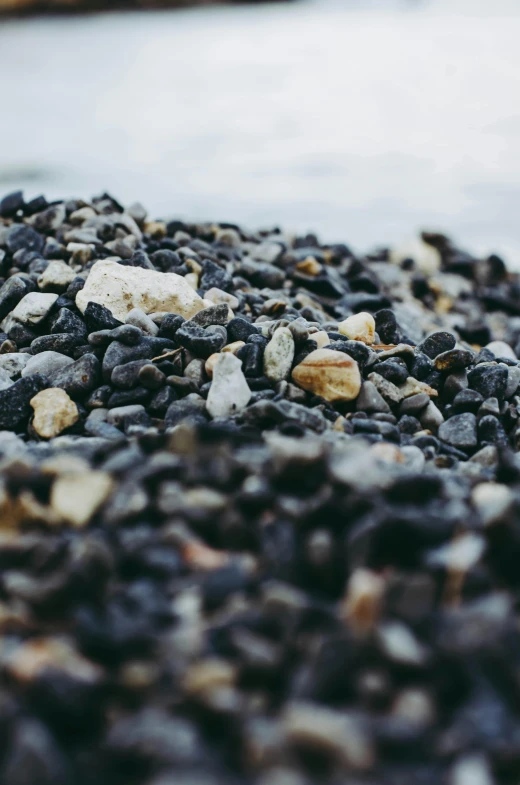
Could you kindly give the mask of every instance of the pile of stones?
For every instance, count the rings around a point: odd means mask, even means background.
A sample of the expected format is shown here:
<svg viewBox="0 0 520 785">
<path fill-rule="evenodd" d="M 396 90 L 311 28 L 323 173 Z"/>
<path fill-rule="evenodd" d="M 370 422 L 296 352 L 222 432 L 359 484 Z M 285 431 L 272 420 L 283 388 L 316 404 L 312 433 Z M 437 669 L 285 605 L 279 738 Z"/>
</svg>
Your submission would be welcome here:
<svg viewBox="0 0 520 785">
<path fill-rule="evenodd" d="M 0 780 L 3 785 L 306 785 L 405 785 L 515 785 L 520 771 L 520 629 L 517 605 L 520 576 L 520 282 L 500 257 L 474 258 L 440 234 L 424 234 L 409 244 L 360 257 L 343 244 L 321 245 L 315 236 L 295 237 L 276 229 L 254 233 L 234 225 L 151 220 L 139 203 L 125 209 L 111 197 L 50 203 L 15 192 L 0 201 Z"/>
</svg>

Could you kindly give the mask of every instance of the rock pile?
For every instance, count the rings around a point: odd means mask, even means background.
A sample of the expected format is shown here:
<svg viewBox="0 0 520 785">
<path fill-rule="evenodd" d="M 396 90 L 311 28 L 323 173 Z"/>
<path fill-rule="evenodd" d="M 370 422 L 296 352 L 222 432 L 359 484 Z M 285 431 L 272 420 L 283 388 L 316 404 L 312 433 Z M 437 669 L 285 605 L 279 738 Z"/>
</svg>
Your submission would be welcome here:
<svg viewBox="0 0 520 785">
<path fill-rule="evenodd" d="M 19 191 L 0 200 L 0 737 L 1 785 L 312 785 L 402 785 L 514 785 L 520 770 L 520 631 L 518 609 L 520 542 L 520 282 L 499 257 L 473 258 L 441 235 L 426 234 L 411 245 L 358 258 L 344 245 L 320 245 L 315 236 L 291 237 L 278 230 L 251 233 L 233 225 L 150 220 L 140 204 L 125 209 L 107 194 L 94 200 L 48 203 L 42 196 L 27 203 Z"/>
</svg>

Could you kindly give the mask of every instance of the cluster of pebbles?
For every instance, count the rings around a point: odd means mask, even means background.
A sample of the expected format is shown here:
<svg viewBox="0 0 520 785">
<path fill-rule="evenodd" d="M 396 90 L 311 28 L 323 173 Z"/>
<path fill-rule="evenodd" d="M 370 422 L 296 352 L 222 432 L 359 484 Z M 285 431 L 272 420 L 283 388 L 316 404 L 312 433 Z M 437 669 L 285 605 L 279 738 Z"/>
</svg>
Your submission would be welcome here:
<svg viewBox="0 0 520 785">
<path fill-rule="evenodd" d="M 439 234 L 425 234 L 410 245 L 357 258 L 345 245 L 320 245 L 315 236 L 291 237 L 277 229 L 252 234 L 234 225 L 152 221 L 138 203 L 125 210 L 111 196 L 50 204 L 42 197 L 26 202 L 19 191 L 0 201 L 0 783 L 9 785 L 517 785 L 520 775 L 520 627 L 517 609 L 520 581 L 520 281 L 497 256 L 477 260 Z"/>
</svg>

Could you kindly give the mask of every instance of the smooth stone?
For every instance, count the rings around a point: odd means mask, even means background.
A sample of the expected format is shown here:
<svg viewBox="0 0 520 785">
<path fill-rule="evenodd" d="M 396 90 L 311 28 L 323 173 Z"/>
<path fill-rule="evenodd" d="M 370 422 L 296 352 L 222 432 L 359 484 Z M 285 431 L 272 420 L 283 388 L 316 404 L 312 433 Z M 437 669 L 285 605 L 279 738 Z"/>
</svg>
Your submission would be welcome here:
<svg viewBox="0 0 520 785">
<path fill-rule="evenodd" d="M 444 421 L 444 416 L 432 400 L 429 401 L 423 412 L 418 415 L 422 426 L 427 429 L 435 431 L 441 426 Z"/>
<path fill-rule="evenodd" d="M 8 250 L 13 254 L 20 250 L 33 251 L 40 253 L 43 249 L 45 242 L 45 238 L 31 227 L 24 224 L 15 224 L 8 230 L 6 243 Z"/>
<path fill-rule="evenodd" d="M 279 327 L 274 333 L 271 339 L 265 348 L 263 360 L 264 375 L 273 382 L 278 382 L 288 378 L 290 374 L 295 353 L 295 342 L 292 333 L 288 327 Z"/>
<path fill-rule="evenodd" d="M 22 299 L 27 294 L 29 286 L 27 281 L 17 276 L 12 276 L 6 280 L 4 284 L 0 288 L 0 320 L 3 321 L 5 317 L 9 314 Z"/>
<path fill-rule="evenodd" d="M 505 394 L 504 396 L 506 400 L 509 400 L 516 392 L 520 384 L 520 366 L 512 366 L 508 368 L 508 380 Z"/>
<path fill-rule="evenodd" d="M 124 426 L 126 422 L 129 418 L 134 418 L 142 414 L 146 413 L 145 407 L 140 404 L 130 404 L 130 405 L 114 407 L 109 410 L 106 416 L 106 420 L 108 424 L 118 427 Z"/>
<path fill-rule="evenodd" d="M 76 273 L 64 262 L 60 260 L 52 260 L 41 275 L 37 279 L 38 288 L 42 291 L 62 292 L 66 290 L 70 283 L 75 279 Z"/>
<path fill-rule="evenodd" d="M 223 304 L 223 303 L 228 305 L 230 309 L 235 310 L 239 307 L 239 301 L 237 297 L 216 287 L 213 287 L 205 292 L 205 299 L 211 301 L 216 305 Z"/>
<path fill-rule="evenodd" d="M 496 340 L 498 341 L 493 341 L 487 344 L 484 348 L 490 351 L 494 354 L 496 358 L 507 358 L 513 360 L 519 360 L 511 346 L 504 341 Z"/>
<path fill-rule="evenodd" d="M 76 294 L 76 304 L 80 311 L 84 312 L 89 302 L 96 302 L 105 306 L 115 318 L 124 321 L 128 313 L 134 308 L 139 308 L 146 313 L 164 311 L 181 315 L 188 319 L 204 308 L 204 301 L 177 273 L 163 273 L 138 267 L 125 266 L 109 260 L 99 260 L 92 267 L 84 287 Z"/>
<path fill-rule="evenodd" d="M 213 376 L 205 407 L 212 418 L 228 417 L 241 411 L 246 407 L 251 397 L 251 391 L 242 370 L 242 363 L 233 353 L 220 353 L 213 367 Z"/>
<path fill-rule="evenodd" d="M 258 335 L 260 331 L 256 325 L 241 317 L 234 317 L 226 326 L 229 342 L 233 342 L 239 340 L 246 342 L 248 337 L 251 335 Z"/>
<path fill-rule="evenodd" d="M 79 474 L 66 474 L 57 478 L 52 487 L 50 497 L 50 504 L 54 511 L 63 519 L 74 526 L 80 528 L 88 524 L 94 514 L 107 499 L 114 488 L 114 483 L 109 474 L 99 471 L 87 471 Z"/>
<path fill-rule="evenodd" d="M 509 514 L 512 510 L 515 499 L 514 495 L 510 488 L 505 485 L 494 482 L 487 482 L 476 485 L 473 489 L 471 495 L 471 499 L 474 506 L 478 511 L 485 526 L 491 525 Z M 479 451 L 478 455 L 483 451 Z"/>
<path fill-rule="evenodd" d="M 338 332 L 343 335 L 348 339 L 358 341 L 370 345 L 374 343 L 375 329 L 375 322 L 374 317 L 369 313 L 365 312 L 361 312 L 351 316 L 338 324 Z"/>
<path fill-rule="evenodd" d="M 456 339 L 453 334 L 444 331 L 440 331 L 432 334 L 425 339 L 417 348 L 418 351 L 426 354 L 429 358 L 434 360 L 437 356 L 454 348 L 456 344 Z"/>
<path fill-rule="evenodd" d="M 152 320 L 141 308 L 133 308 L 127 315 L 124 323 L 138 327 L 145 334 L 151 336 L 156 336 L 159 331 L 159 327 Z"/>
<path fill-rule="evenodd" d="M 29 326 L 38 324 L 46 317 L 58 298 L 57 294 L 51 293 L 30 292 L 23 297 L 11 312 L 7 318 Z M 4 319 L 2 326 L 7 322 Z"/>
<path fill-rule="evenodd" d="M 394 384 L 376 372 L 373 372 L 368 375 L 367 379 L 374 384 L 378 391 L 383 397 L 386 400 L 391 403 L 398 404 L 403 398 L 401 390 Z"/>
<path fill-rule="evenodd" d="M 382 342 L 387 345 L 397 343 L 396 339 L 398 326 L 396 317 L 394 313 L 391 309 L 381 309 L 375 313 L 375 328 Z"/>
<path fill-rule="evenodd" d="M 112 385 L 121 389 L 130 389 L 137 385 L 139 372 L 143 366 L 148 364 L 148 359 L 141 359 L 128 362 L 124 364 L 116 366 L 112 371 L 110 379 Z"/>
<path fill-rule="evenodd" d="M 462 370 L 468 366 L 474 361 L 475 357 L 474 353 L 468 350 L 456 349 L 451 349 L 440 354 L 435 357 L 434 363 L 436 370 L 447 373 Z"/>
<path fill-rule="evenodd" d="M 356 401 L 356 409 L 359 411 L 363 411 L 369 413 L 379 412 L 386 413 L 391 413 L 390 407 L 378 391 L 375 385 L 370 381 L 364 381 Z"/>
<path fill-rule="evenodd" d="M 357 362 L 345 353 L 326 349 L 318 349 L 310 353 L 292 372 L 292 379 L 298 386 L 323 398 L 328 401 L 350 401 L 355 399 L 359 394 L 361 387 L 361 376 Z"/>
<path fill-rule="evenodd" d="M 71 364 L 75 361 L 70 357 L 61 353 L 52 351 L 45 351 L 31 357 L 21 372 L 21 376 L 25 377 L 35 373 L 39 373 L 49 378 L 53 376 L 58 371 Z"/>
<path fill-rule="evenodd" d="M 467 388 L 457 393 L 452 402 L 453 411 L 458 413 L 466 411 L 476 412 L 483 402 L 483 396 L 475 390 Z"/>
<path fill-rule="evenodd" d="M 454 416 L 443 423 L 439 428 L 438 434 L 440 439 L 453 447 L 464 450 L 473 448 L 477 446 L 477 420 L 475 415 L 469 412 L 465 412 Z"/>
<path fill-rule="evenodd" d="M 77 422 L 79 418 L 79 413 L 77 407 L 64 390 L 57 388 L 49 388 L 39 392 L 31 399 L 30 404 L 35 412 L 32 423 L 34 429 L 39 436 L 46 439 L 54 438 Z"/>
<path fill-rule="evenodd" d="M 425 393 L 418 393 L 404 399 L 402 402 L 399 410 L 401 415 L 415 415 L 418 413 L 424 411 L 430 401 L 429 396 Z"/>
</svg>

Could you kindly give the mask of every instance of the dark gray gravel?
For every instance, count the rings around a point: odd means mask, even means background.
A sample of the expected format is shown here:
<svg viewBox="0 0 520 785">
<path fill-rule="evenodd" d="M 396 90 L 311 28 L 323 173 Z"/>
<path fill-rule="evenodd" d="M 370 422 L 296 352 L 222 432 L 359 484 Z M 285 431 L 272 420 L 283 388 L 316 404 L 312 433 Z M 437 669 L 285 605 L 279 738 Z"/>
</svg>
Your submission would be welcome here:
<svg viewBox="0 0 520 785">
<path fill-rule="evenodd" d="M 4 785 L 374 785 L 517 785 L 520 766 L 520 634 L 518 611 L 520 520 L 520 367 L 520 283 L 500 258 L 474 259 L 440 235 L 425 235 L 415 257 L 397 262 L 390 250 L 358 259 L 343 245 L 321 246 L 314 236 L 290 238 L 278 230 L 250 233 L 235 226 L 151 221 L 138 205 L 125 210 L 110 196 L 50 205 L 43 199 L 27 204 L 18 192 L 1 201 L 0 262 L 0 783 Z M 96 262 L 109 258 L 138 274 L 131 300 L 147 273 L 176 273 L 206 300 L 194 316 L 129 309 L 127 324 L 100 303 L 90 301 L 83 313 L 75 302 Z"/>
</svg>

